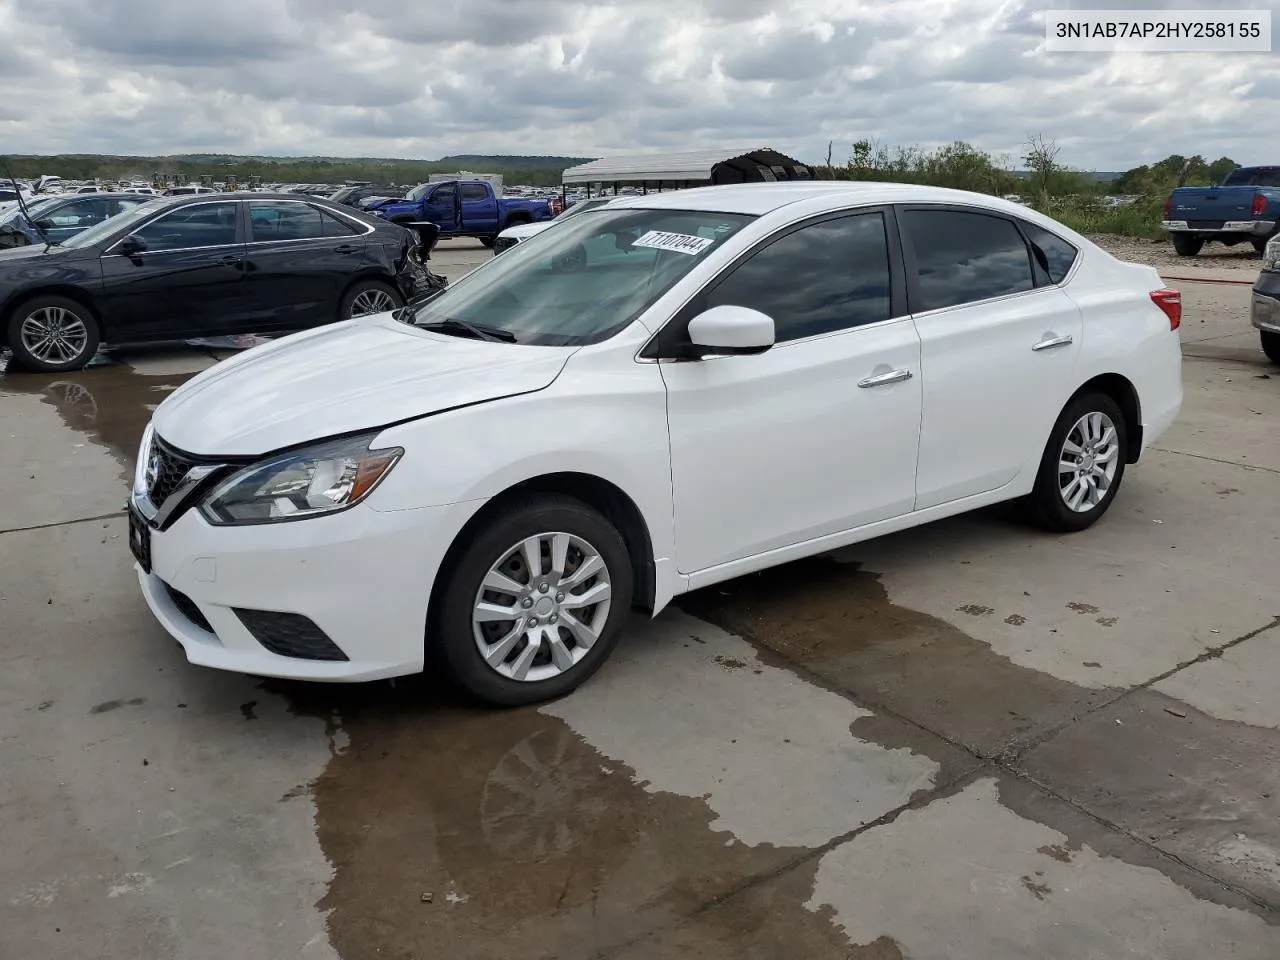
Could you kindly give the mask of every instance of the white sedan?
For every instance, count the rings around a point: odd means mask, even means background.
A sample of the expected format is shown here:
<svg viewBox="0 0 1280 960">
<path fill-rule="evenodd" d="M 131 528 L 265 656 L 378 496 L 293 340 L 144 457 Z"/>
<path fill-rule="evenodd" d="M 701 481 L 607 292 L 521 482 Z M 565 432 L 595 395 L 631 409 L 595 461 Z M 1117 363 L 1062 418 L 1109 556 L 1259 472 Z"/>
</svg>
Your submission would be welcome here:
<svg viewBox="0 0 1280 960">
<path fill-rule="evenodd" d="M 1180 300 L 1150 267 L 1121 262 L 1051 219 L 999 198 L 918 186 L 817 182 L 713 187 L 618 200 L 529 239 L 416 308 L 322 327 L 252 349 L 193 378 L 159 405 L 142 443 L 131 499 L 131 544 L 148 606 L 195 663 L 257 675 L 351 682 L 441 668 L 479 699 L 504 705 L 564 695 L 590 676 L 610 654 L 633 607 L 657 615 L 678 593 L 1016 497 L 1053 531 L 1083 531 L 1108 511 L 1126 470 L 1175 418 L 1181 405 Z"/>
</svg>

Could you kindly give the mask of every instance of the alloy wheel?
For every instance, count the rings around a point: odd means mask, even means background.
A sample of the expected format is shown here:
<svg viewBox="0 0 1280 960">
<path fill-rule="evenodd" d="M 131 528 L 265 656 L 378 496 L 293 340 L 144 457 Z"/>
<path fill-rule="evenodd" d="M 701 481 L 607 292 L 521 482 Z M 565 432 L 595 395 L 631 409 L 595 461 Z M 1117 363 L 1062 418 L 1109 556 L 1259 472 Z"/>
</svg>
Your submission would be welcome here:
<svg viewBox="0 0 1280 960">
<path fill-rule="evenodd" d="M 24 319 L 20 329 L 22 344 L 32 357 L 42 362 L 57 365 L 65 364 L 78 358 L 86 349 L 89 339 L 89 333 L 85 322 L 72 311 L 58 306 L 47 306 L 35 310 Z"/>
<path fill-rule="evenodd" d="M 1114 423 L 1107 414 L 1095 411 L 1082 416 L 1067 433 L 1059 457 L 1059 491 L 1065 505 L 1074 512 L 1085 513 L 1097 507 L 1110 490 L 1116 474 L 1120 455 L 1119 435 Z"/>
<path fill-rule="evenodd" d="M 610 572 L 599 551 L 585 539 L 562 531 L 533 535 L 510 547 L 488 570 L 475 597 L 472 614 L 473 636 L 481 656 L 491 669 L 507 679 L 535 683 L 554 678 L 578 666 L 598 640 L 608 620 L 612 590 Z"/>
<path fill-rule="evenodd" d="M 397 308 L 397 303 L 389 293 L 381 289 L 373 288 L 361 292 L 352 300 L 351 317 L 352 318 L 388 312 Z"/>
</svg>

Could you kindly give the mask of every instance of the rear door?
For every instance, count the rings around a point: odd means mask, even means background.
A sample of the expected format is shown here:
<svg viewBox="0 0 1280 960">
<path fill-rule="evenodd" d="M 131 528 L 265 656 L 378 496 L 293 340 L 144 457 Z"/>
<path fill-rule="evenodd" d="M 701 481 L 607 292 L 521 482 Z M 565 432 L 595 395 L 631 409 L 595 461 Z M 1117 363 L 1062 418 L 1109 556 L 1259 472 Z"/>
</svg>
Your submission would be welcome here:
<svg viewBox="0 0 1280 960">
<path fill-rule="evenodd" d="M 335 321 L 338 317 L 340 298 L 347 284 L 363 265 L 366 245 L 364 228 L 319 206 L 300 200 L 256 200 L 247 202 L 249 235 L 246 251 L 246 285 L 250 308 L 248 322 L 257 330 L 299 329 Z"/>
<path fill-rule="evenodd" d="M 917 510 L 993 491 L 1010 483 L 1029 462 L 1037 462 L 1060 411 L 1077 386 L 1075 370 L 1084 329 L 1080 310 L 1057 284 L 1067 278 L 1077 252 L 1057 235 L 1040 236 L 1036 248 L 1028 244 L 1014 218 L 986 211 L 933 205 L 899 207 L 909 302 L 921 343 L 921 368 L 924 387 L 916 500 Z"/>
<path fill-rule="evenodd" d="M 498 233 L 499 217 L 499 204 L 490 188 L 482 183 L 460 183 L 463 233 Z"/>
<path fill-rule="evenodd" d="M 237 331 L 246 309 L 243 279 L 244 237 L 239 201 L 218 200 L 185 204 L 146 223 L 132 234 L 146 244 L 146 251 L 129 256 L 118 253 L 119 240 L 101 255 L 103 282 L 102 306 L 110 342 L 120 342 L 219 335 Z"/>
</svg>

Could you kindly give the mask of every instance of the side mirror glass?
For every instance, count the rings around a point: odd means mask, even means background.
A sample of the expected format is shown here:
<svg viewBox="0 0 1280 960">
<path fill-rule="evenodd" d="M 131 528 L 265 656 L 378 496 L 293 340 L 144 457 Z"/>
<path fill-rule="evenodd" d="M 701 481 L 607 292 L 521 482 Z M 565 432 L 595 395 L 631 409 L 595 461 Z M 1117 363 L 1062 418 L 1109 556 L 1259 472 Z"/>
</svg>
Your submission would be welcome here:
<svg viewBox="0 0 1280 960">
<path fill-rule="evenodd" d="M 147 245 L 145 241 L 136 235 L 131 235 L 123 240 L 118 249 L 121 254 L 125 256 L 135 256 L 147 250 Z"/>
<path fill-rule="evenodd" d="M 745 355 L 763 353 L 775 344 L 775 324 L 771 317 L 754 309 L 733 305 L 721 305 L 705 311 L 690 320 L 688 331 L 691 342 L 702 354 L 729 355 Z"/>
</svg>

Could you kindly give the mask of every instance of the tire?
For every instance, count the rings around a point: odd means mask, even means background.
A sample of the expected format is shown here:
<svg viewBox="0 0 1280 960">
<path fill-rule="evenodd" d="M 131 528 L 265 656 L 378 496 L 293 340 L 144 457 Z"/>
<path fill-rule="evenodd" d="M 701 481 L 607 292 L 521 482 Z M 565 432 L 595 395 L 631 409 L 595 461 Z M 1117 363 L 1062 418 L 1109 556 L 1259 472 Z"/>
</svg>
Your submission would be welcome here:
<svg viewBox="0 0 1280 960">
<path fill-rule="evenodd" d="M 428 656 L 439 660 L 451 678 L 472 697 L 495 706 L 512 707 L 541 702 L 566 695 L 587 680 L 611 654 L 630 613 L 633 585 L 633 565 L 622 536 L 604 516 L 583 502 L 564 496 L 539 495 L 513 503 L 483 525 L 450 563 L 451 569 L 437 594 L 436 610 L 428 629 Z M 552 539 L 568 534 L 567 569 L 579 569 L 592 554 L 603 564 L 601 571 L 559 593 L 550 573 Z M 509 609 L 519 617 L 477 625 L 472 614 L 479 602 Z M 541 548 L 539 560 L 545 579 L 530 577 L 522 545 L 536 538 Z M 596 638 L 592 644 L 579 644 L 565 622 L 570 617 L 591 622 Z M 511 594 L 486 590 L 483 584 L 496 567 L 513 581 Z M 607 597 L 607 604 L 559 606 L 556 597 L 580 597 L 598 590 Z M 533 654 L 526 619 L 539 619 L 533 631 L 539 645 Z M 549 629 L 559 641 L 558 655 L 551 652 Z M 480 652 L 483 639 L 495 666 Z M 528 674 L 517 680 L 523 663 Z M 555 654 L 565 659 L 557 664 Z"/>
<path fill-rule="evenodd" d="M 7 340 L 17 366 L 30 371 L 43 372 L 64 372 L 82 369 L 95 355 L 99 346 L 101 333 L 97 320 L 91 311 L 81 303 L 65 297 L 49 295 L 36 297 L 19 304 L 12 313 L 6 330 Z M 63 339 L 43 350 L 33 340 L 42 324 L 47 328 L 55 324 L 62 332 Z"/>
<path fill-rule="evenodd" d="M 496 242 L 496 237 L 480 237 L 480 243 L 487 248 L 493 248 Z"/>
<path fill-rule="evenodd" d="M 1175 233 L 1171 236 L 1176 255 L 1183 256 L 1196 256 L 1201 250 L 1204 244 L 1204 240 L 1191 234 Z"/>
<path fill-rule="evenodd" d="M 1092 526 L 1109 508 L 1123 480 L 1128 441 L 1126 424 L 1122 411 L 1112 398 L 1102 393 L 1088 393 L 1073 398 L 1060 415 L 1047 442 L 1029 504 L 1033 519 L 1040 525 L 1053 532 L 1077 532 Z M 1106 470 L 1106 465 L 1114 461 L 1114 468 L 1100 497 L 1095 500 L 1087 489 L 1076 509 L 1067 503 L 1068 493 L 1074 498 L 1079 494 L 1078 479 L 1061 471 L 1060 463 L 1075 462 L 1084 456 L 1068 452 L 1064 447 L 1069 439 L 1077 449 L 1089 450 L 1082 439 L 1100 445 L 1100 453 L 1111 453 L 1100 469 L 1103 473 L 1090 472 L 1095 491 Z M 1097 435 L 1082 436 L 1079 431 L 1086 418 L 1095 431 L 1099 423 L 1104 429 L 1100 444 Z M 1115 433 L 1108 440 L 1107 426 Z"/>
<path fill-rule="evenodd" d="M 1265 331 L 1260 331 L 1261 346 L 1264 353 L 1271 362 L 1276 364 L 1280 364 L 1280 333 Z"/>
<path fill-rule="evenodd" d="M 371 280 L 361 280 L 353 284 L 344 295 L 339 308 L 339 320 L 349 320 L 354 318 L 393 310 L 403 306 L 405 302 L 403 295 L 392 285 L 383 281 Z M 366 309 L 377 304 L 383 304 L 382 309 Z"/>
</svg>

